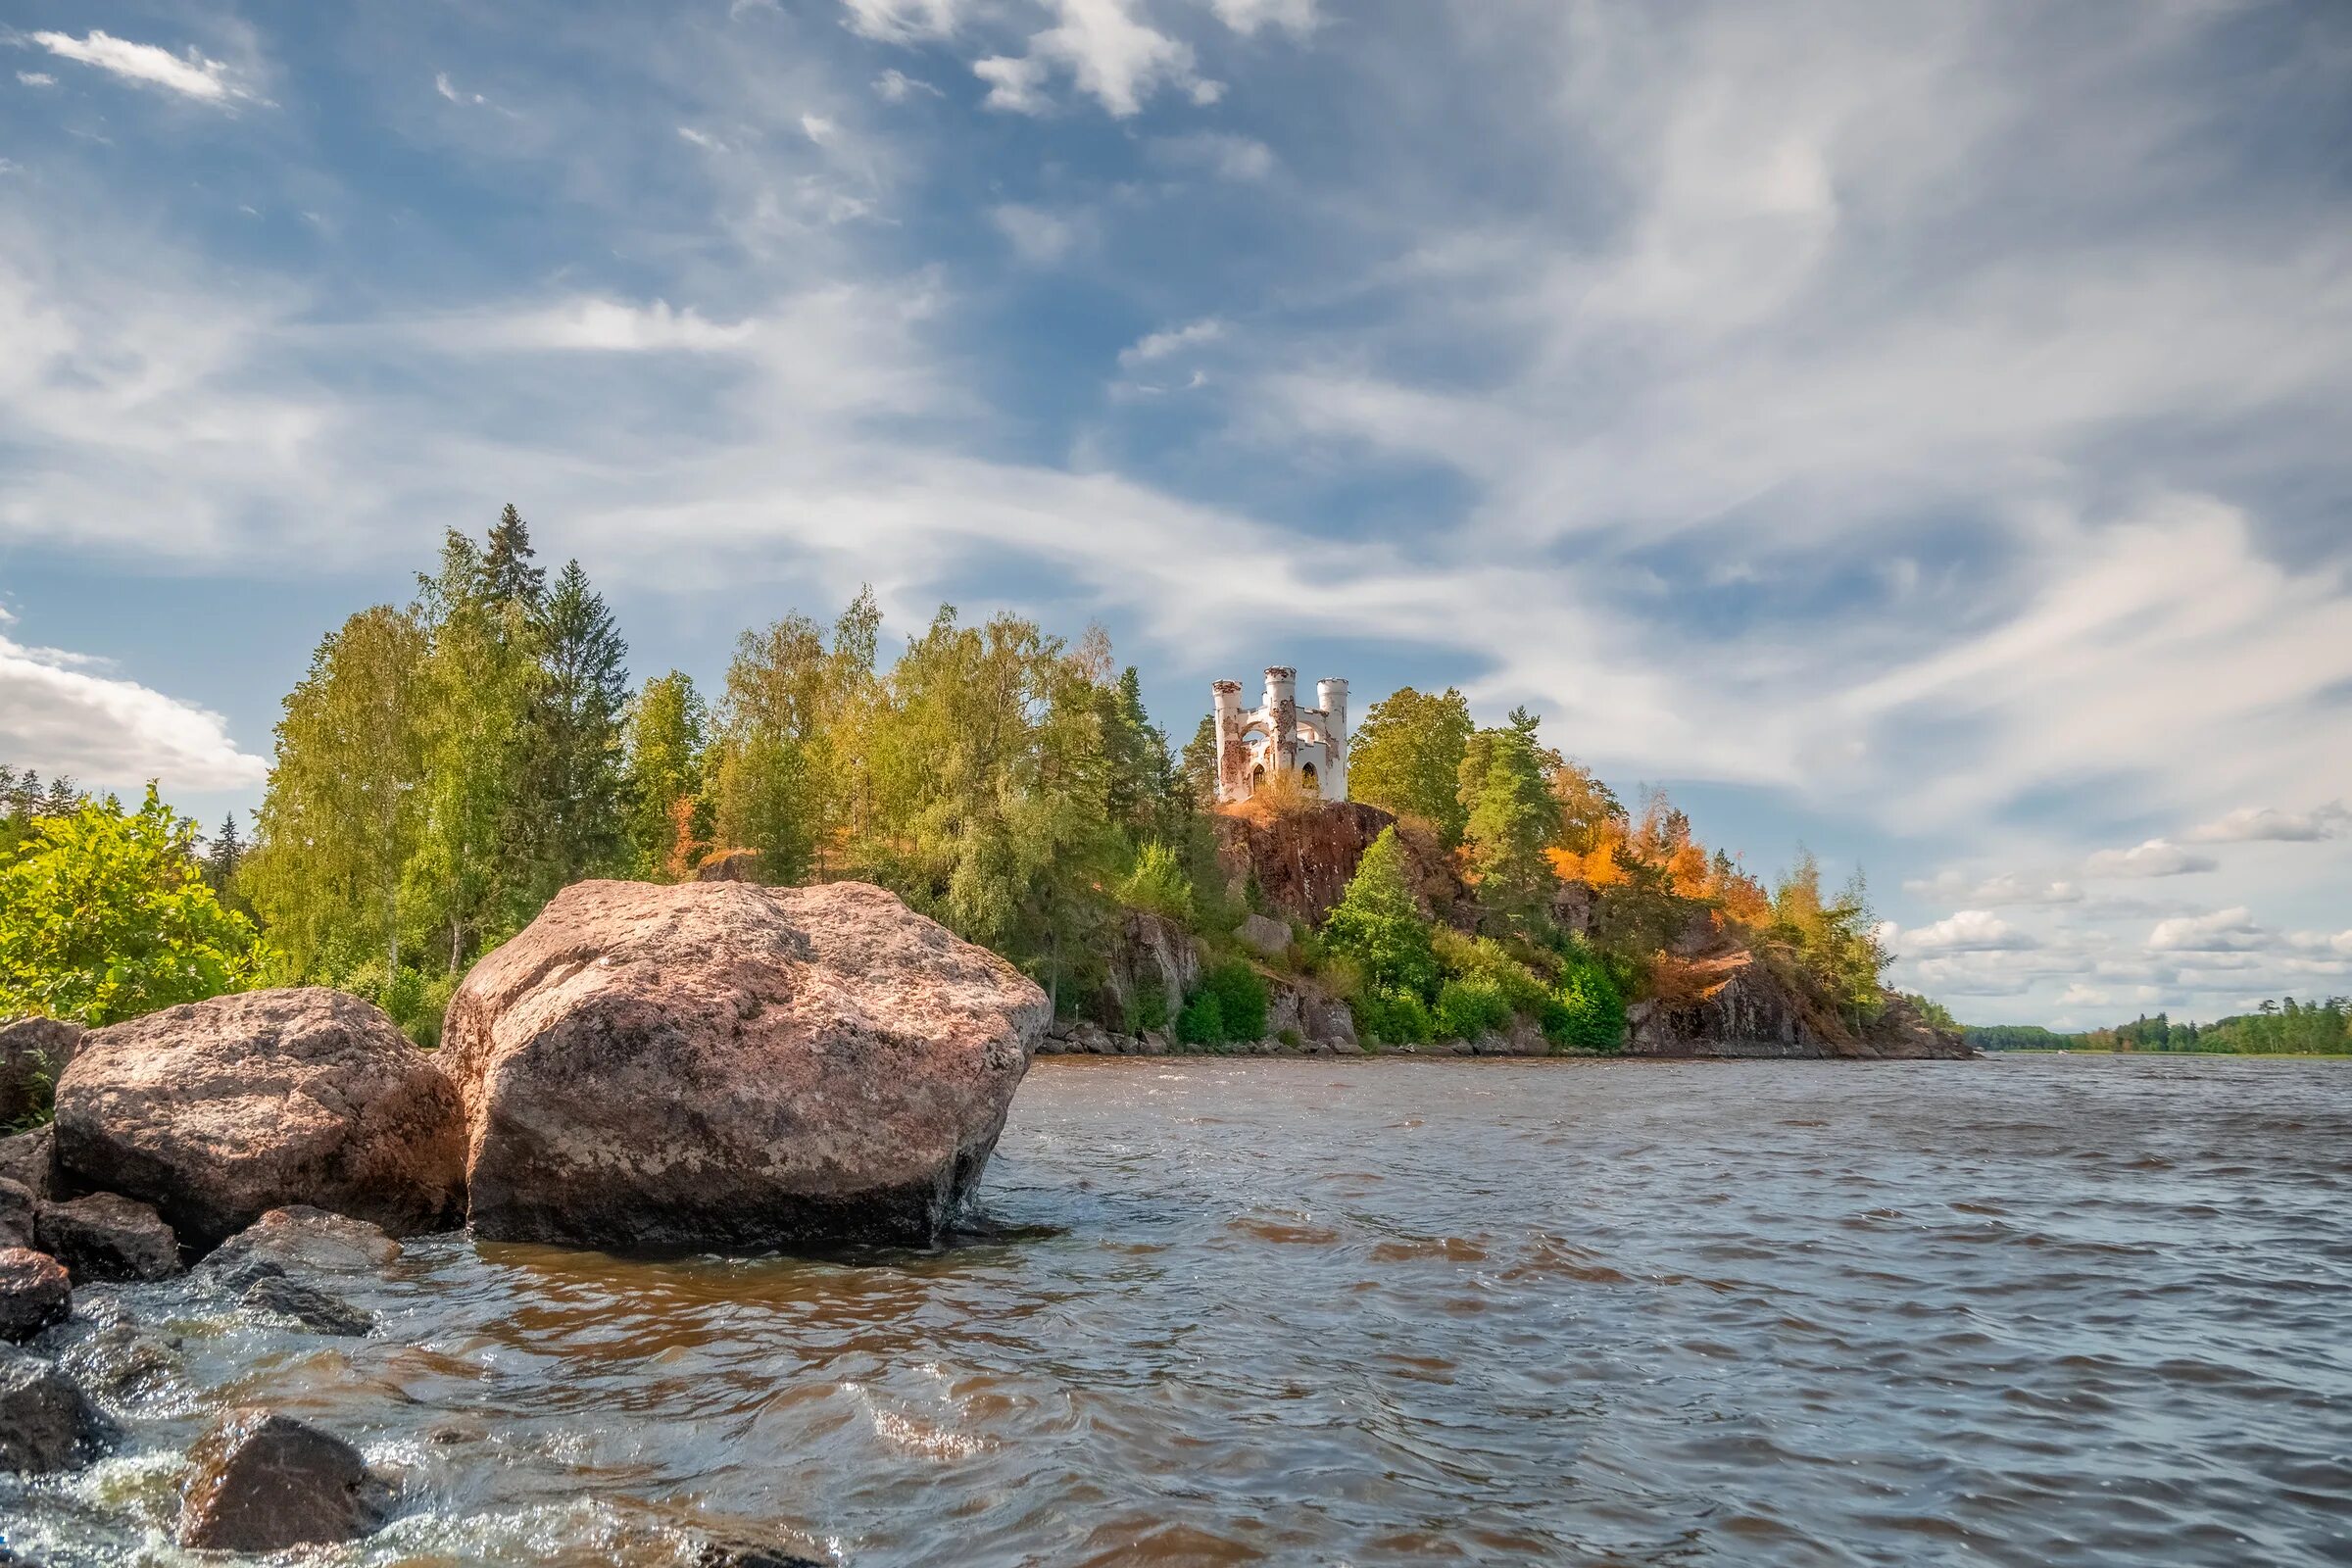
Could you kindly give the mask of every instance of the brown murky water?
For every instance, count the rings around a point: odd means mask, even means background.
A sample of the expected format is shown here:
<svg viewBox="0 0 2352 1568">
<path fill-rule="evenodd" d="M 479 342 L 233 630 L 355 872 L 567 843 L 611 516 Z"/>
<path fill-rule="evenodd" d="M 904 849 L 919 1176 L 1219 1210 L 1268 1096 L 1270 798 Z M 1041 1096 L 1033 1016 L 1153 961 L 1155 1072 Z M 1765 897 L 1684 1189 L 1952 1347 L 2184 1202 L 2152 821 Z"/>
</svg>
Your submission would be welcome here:
<svg viewBox="0 0 2352 1568">
<path fill-rule="evenodd" d="M 268 1397 L 354 1438 L 402 1482 L 401 1515 L 382 1536 L 313 1559 L 336 1564 L 678 1563 L 707 1530 L 856 1565 L 1541 1562 L 1614 1564 L 2352 1563 L 2352 1062 L 2032 1057 L 1955 1064 L 1047 1060 L 1032 1072 L 984 1191 L 996 1241 L 849 1262 L 709 1260 L 652 1264 L 443 1238 L 413 1244 L 393 1278 L 348 1294 L 384 1315 L 374 1338 L 337 1342 L 255 1322 L 177 1285 L 121 1292 L 116 1303 L 179 1345 L 122 1398 L 131 1450 L 68 1483 L 0 1489 L 10 1541 L 54 1564 L 179 1561 L 165 1544 L 184 1445 L 220 1402 Z"/>
</svg>

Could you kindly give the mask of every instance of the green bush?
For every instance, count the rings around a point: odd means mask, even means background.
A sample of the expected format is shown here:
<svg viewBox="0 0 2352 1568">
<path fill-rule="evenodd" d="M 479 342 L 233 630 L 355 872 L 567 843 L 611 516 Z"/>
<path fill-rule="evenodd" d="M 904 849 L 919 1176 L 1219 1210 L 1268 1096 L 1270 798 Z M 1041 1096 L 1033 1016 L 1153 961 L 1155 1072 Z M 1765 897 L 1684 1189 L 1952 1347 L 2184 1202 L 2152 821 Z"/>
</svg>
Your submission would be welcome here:
<svg viewBox="0 0 2352 1568">
<path fill-rule="evenodd" d="M 1392 828 L 1385 828 L 1364 854 L 1343 897 L 1325 921 L 1324 932 L 1330 949 L 1354 960 L 1368 984 L 1379 989 L 1409 991 L 1421 997 L 1433 992 L 1442 976 L 1432 942 L 1431 923 L 1421 915 L 1411 890 L 1404 854 Z"/>
<path fill-rule="evenodd" d="M 440 969 L 427 971 L 404 964 L 387 978 L 381 959 L 366 962 L 342 975 L 338 987 L 376 1004 L 420 1047 L 431 1050 L 438 1045 L 449 1001 L 462 977 Z"/>
<path fill-rule="evenodd" d="M 1438 1037 L 1470 1041 L 1491 1033 L 1500 1033 L 1509 1027 L 1515 1010 L 1499 983 L 1482 975 L 1446 981 L 1440 991 L 1435 1009 L 1434 1024 Z"/>
<path fill-rule="evenodd" d="M 1626 1027 L 1625 1003 L 1608 967 L 1585 950 L 1571 951 L 1566 974 L 1547 1000 L 1540 1016 L 1545 1036 L 1556 1048 L 1612 1054 L 1622 1049 Z"/>
<path fill-rule="evenodd" d="M 1169 1023 L 1169 1002 L 1164 988 L 1156 982 L 1150 982 L 1140 986 L 1128 1004 L 1126 1033 L 1134 1034 L 1164 1029 Z"/>
<path fill-rule="evenodd" d="M 1190 926 L 1196 915 L 1195 887 L 1175 850 L 1164 844 L 1155 842 L 1144 845 L 1130 873 L 1117 888 L 1118 901 L 1131 907 L 1150 911 Z"/>
<path fill-rule="evenodd" d="M 1448 976 L 1484 982 L 1499 990 L 1514 1011 L 1536 1016 L 1544 1005 L 1550 990 L 1545 980 L 1525 960 L 1500 942 L 1488 937 L 1471 937 L 1445 927 L 1435 934 L 1434 948 Z"/>
<path fill-rule="evenodd" d="M 1229 1039 L 1218 997 L 1205 989 L 1195 994 L 1179 1012 L 1176 1025 L 1177 1038 L 1180 1043 L 1199 1046 L 1217 1046 Z"/>
<path fill-rule="evenodd" d="M 1230 959 L 1211 966 L 1203 976 L 1201 991 L 1216 1001 L 1224 1031 L 1223 1041 L 1256 1041 L 1265 1035 L 1269 996 L 1264 980 L 1245 962 Z"/>
<path fill-rule="evenodd" d="M 1428 1043 L 1433 1037 L 1433 1022 L 1428 1008 L 1419 996 L 1411 991 L 1373 989 L 1360 994 L 1351 1004 L 1358 1035 L 1375 1043 L 1395 1045 Z"/>
</svg>

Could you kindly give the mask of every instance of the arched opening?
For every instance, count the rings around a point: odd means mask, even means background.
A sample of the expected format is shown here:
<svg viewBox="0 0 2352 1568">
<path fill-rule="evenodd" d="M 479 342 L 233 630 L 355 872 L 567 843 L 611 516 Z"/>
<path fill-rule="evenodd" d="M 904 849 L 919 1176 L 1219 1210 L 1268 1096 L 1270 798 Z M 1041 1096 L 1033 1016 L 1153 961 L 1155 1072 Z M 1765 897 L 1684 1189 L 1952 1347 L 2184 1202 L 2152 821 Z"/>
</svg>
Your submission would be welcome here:
<svg viewBox="0 0 2352 1568">
<path fill-rule="evenodd" d="M 1266 776 L 1266 770 L 1262 764 L 1253 766 L 1250 778 L 1252 794 L 1263 788 Z"/>
<path fill-rule="evenodd" d="M 1313 762 L 1303 763 L 1300 770 L 1302 787 L 1308 795 L 1319 795 L 1319 783 L 1317 770 Z"/>
</svg>

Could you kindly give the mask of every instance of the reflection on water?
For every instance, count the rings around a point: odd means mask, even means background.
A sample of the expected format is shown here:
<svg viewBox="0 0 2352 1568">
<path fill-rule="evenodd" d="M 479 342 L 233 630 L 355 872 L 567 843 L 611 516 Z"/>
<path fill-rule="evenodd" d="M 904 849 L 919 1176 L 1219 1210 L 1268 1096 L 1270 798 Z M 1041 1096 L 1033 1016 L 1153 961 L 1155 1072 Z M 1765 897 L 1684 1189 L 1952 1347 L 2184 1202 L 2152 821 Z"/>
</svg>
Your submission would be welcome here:
<svg viewBox="0 0 2352 1568">
<path fill-rule="evenodd" d="M 57 1564 L 178 1560 L 167 1545 L 179 1450 L 220 1402 L 266 1397 L 356 1439 L 402 1481 L 402 1516 L 383 1536 L 316 1560 L 374 1564 L 687 1562 L 700 1530 L 850 1563 L 2276 1563 L 2351 1561 L 2352 1070 L 2342 1063 L 2038 1057 L 1967 1064 L 1046 1060 L 1031 1073 L 984 1189 L 988 1223 L 949 1250 L 807 1261 L 693 1259 L 653 1263 L 449 1237 L 413 1244 L 391 1278 L 345 1293 L 384 1317 L 373 1339 L 323 1340 L 199 1305 L 184 1285 L 121 1293 L 139 1329 L 82 1352 L 93 1372 L 146 1355 L 125 1396 L 137 1446 L 71 1483 L 0 1492 L 13 1536 Z"/>
</svg>

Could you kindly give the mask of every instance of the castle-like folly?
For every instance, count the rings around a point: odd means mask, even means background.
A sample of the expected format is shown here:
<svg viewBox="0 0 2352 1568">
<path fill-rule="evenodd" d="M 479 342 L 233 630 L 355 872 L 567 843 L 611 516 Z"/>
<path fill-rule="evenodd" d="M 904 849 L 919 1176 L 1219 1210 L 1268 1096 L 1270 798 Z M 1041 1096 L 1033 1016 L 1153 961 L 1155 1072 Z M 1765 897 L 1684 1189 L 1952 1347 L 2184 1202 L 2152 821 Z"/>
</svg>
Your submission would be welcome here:
<svg viewBox="0 0 2352 1568">
<path fill-rule="evenodd" d="M 1262 781 L 1286 772 L 1296 773 L 1304 787 L 1328 800 L 1347 799 L 1348 683 L 1345 679 L 1326 679 L 1316 682 L 1317 709 L 1300 709 L 1297 703 L 1297 672 L 1293 667 L 1267 667 L 1262 707 L 1245 713 L 1241 707 L 1241 682 L 1221 679 L 1211 683 L 1218 764 L 1217 801 L 1228 804 L 1250 800 Z"/>
</svg>

